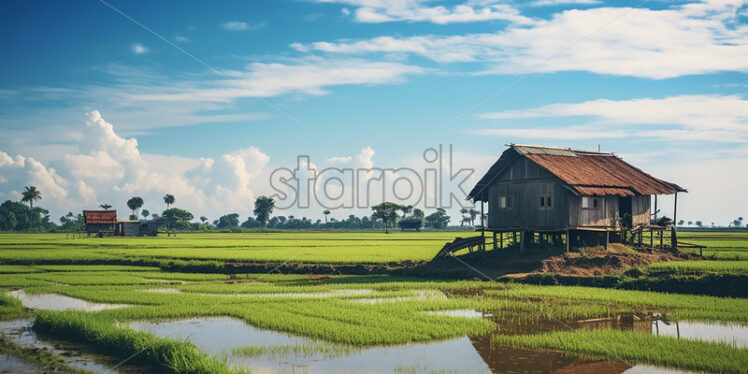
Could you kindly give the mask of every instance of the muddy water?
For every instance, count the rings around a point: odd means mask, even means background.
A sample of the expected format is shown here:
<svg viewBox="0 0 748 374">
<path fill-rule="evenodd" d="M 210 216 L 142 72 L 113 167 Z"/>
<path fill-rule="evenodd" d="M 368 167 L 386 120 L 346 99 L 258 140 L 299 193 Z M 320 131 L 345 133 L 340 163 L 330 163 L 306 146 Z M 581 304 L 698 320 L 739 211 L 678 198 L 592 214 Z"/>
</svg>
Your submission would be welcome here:
<svg viewBox="0 0 748 374">
<path fill-rule="evenodd" d="M 39 368 L 35 367 L 35 366 L 13 357 L 2 354 L 0 354 L 0 373 L 7 373 L 30 374 L 34 374 L 39 372 Z"/>
<path fill-rule="evenodd" d="M 101 311 L 99 310 L 122 308 L 130 305 L 120 304 L 107 304 L 90 302 L 85 300 L 70 297 L 56 294 L 26 294 L 23 289 L 8 292 L 8 295 L 18 298 L 25 307 L 32 309 L 40 309 L 61 311 L 62 310 Z"/>
<path fill-rule="evenodd" d="M 464 373 L 516 372 L 603 373 L 682 373 L 682 371 L 657 368 L 648 366 L 631 366 L 621 362 L 589 359 L 565 355 L 559 352 L 518 349 L 491 345 L 489 337 L 465 337 L 437 342 L 366 348 L 339 346 L 310 339 L 252 327 L 239 320 L 228 318 L 196 318 L 180 320 L 157 322 L 140 321 L 130 324 L 134 329 L 169 338 L 188 340 L 209 354 L 225 358 L 231 367 L 246 368 L 258 373 L 283 372 L 320 373 L 338 372 L 353 373 L 390 372 L 422 373 L 439 372 Z M 246 356 L 233 350 L 248 346 L 269 348 Z M 475 311 L 451 311 L 451 314 L 472 317 Z M 312 348 L 321 344 L 329 348 L 327 352 L 316 351 Z M 282 347 L 309 347 L 305 354 L 303 349 L 282 349 Z"/>
<path fill-rule="evenodd" d="M 31 328 L 33 321 L 29 318 L 9 321 L 0 321 L 0 330 L 4 337 L 24 347 L 48 350 L 61 357 L 71 366 L 77 368 L 99 373 L 144 373 L 142 368 L 125 365 L 113 369 L 119 361 L 109 357 L 91 354 L 85 346 L 68 342 L 49 339 L 40 339 Z M 12 357 L 7 361 L 0 355 L 0 373 L 40 373 L 39 368 Z"/>
</svg>

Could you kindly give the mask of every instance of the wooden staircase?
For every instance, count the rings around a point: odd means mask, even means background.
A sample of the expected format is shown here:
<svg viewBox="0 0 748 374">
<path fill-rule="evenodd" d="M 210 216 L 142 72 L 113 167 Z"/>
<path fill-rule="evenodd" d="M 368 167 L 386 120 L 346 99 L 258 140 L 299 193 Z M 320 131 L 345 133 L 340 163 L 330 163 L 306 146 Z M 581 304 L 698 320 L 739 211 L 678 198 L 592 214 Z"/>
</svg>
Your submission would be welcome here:
<svg viewBox="0 0 748 374">
<path fill-rule="evenodd" d="M 483 236 L 473 236 L 475 237 L 463 238 L 458 237 L 454 241 L 446 243 L 444 246 L 436 255 L 432 260 L 443 257 L 445 257 L 450 254 L 465 248 L 469 248 L 472 253 L 473 247 L 477 247 L 482 248 L 485 244 Z"/>
</svg>

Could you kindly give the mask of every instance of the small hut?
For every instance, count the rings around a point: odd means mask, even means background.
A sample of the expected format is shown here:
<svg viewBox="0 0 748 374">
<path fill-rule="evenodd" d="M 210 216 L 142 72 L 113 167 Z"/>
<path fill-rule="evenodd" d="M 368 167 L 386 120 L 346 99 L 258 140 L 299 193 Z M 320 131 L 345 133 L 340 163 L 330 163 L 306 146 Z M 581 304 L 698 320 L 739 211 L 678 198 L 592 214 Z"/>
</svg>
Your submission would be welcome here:
<svg viewBox="0 0 748 374">
<path fill-rule="evenodd" d="M 104 210 L 84 210 L 83 213 L 86 230 L 86 234 L 98 234 L 102 235 L 106 234 L 110 235 L 114 233 L 117 227 L 117 215 L 116 211 Z"/>
<path fill-rule="evenodd" d="M 552 241 L 561 241 L 561 235 L 565 234 L 567 249 L 577 241 L 588 243 L 596 241 L 607 246 L 611 233 L 618 235 L 623 232 L 648 228 L 650 224 L 650 206 L 654 195 L 674 195 L 677 209 L 677 192 L 688 192 L 675 184 L 656 178 L 629 164 L 613 153 L 573 149 L 511 144 L 470 192 L 466 199 L 481 203 L 482 211 L 484 202 L 488 203 L 488 221 L 484 230 L 492 232 L 496 244 L 496 234 L 510 232 L 514 235 L 520 234 L 522 247 L 537 234 Z"/>
</svg>

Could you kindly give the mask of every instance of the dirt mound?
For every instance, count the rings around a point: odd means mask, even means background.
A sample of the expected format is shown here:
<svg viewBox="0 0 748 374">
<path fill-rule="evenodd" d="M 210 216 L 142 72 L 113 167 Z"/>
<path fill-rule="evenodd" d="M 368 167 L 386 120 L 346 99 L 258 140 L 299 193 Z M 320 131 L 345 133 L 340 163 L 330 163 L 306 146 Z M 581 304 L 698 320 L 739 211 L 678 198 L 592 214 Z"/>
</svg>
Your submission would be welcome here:
<svg viewBox="0 0 748 374">
<path fill-rule="evenodd" d="M 675 253 L 668 251 L 635 251 L 627 248 L 620 244 L 611 244 L 607 251 L 599 249 L 580 252 L 572 252 L 550 257 L 540 261 L 539 267 L 532 272 L 549 273 L 571 276 L 592 276 L 612 273 L 621 271 L 636 266 L 645 266 L 657 262 L 685 260 L 691 257 L 686 253 Z"/>
<path fill-rule="evenodd" d="M 611 243 L 607 251 L 602 248 L 588 248 L 578 252 L 563 253 L 558 251 L 540 250 L 521 252 L 509 249 L 475 253 L 459 256 L 459 260 L 452 258 L 441 258 L 407 271 L 408 275 L 457 278 L 474 278 L 479 276 L 475 271 L 468 268 L 465 264 L 479 271 L 484 275 L 495 279 L 499 277 L 520 278 L 535 274 L 551 274 L 563 276 L 571 276 L 588 277 L 619 272 L 635 266 L 645 266 L 657 262 L 685 260 L 695 258 L 692 254 L 649 248 L 642 248 L 635 250 L 620 244 Z"/>
</svg>

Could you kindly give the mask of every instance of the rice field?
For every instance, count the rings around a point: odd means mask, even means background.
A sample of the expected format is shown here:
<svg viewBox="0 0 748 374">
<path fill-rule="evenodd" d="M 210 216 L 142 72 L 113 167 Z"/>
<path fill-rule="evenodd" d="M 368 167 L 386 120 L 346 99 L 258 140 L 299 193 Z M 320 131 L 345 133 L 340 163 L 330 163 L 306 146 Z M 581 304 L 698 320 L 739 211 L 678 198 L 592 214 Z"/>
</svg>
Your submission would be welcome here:
<svg viewBox="0 0 748 374">
<path fill-rule="evenodd" d="M 544 286 L 373 275 L 241 274 L 168 272 L 145 263 L 152 260 L 219 261 L 278 261 L 300 247 L 307 261 L 321 263 L 384 263 L 429 259 L 444 242 L 453 239 L 456 233 L 416 233 L 381 235 L 377 233 L 259 233 L 255 234 L 180 234 L 175 238 L 104 238 L 66 239 L 63 234 L 0 235 L 0 320 L 33 319 L 34 330 L 44 339 L 61 339 L 85 346 L 84 353 L 109 356 L 116 362 L 130 358 L 128 363 L 150 371 L 180 373 L 222 373 L 255 371 L 290 372 L 289 363 L 357 371 L 351 362 L 382 363 L 376 371 L 434 372 L 447 370 L 453 372 L 580 370 L 587 365 L 601 364 L 627 368 L 649 365 L 672 369 L 741 373 L 748 369 L 748 349 L 743 341 L 748 340 L 748 299 L 568 286 Z M 239 323 L 262 338 L 237 341 L 220 349 L 205 345 L 198 334 L 180 335 L 177 329 L 137 330 L 131 326 L 184 321 L 212 321 L 228 318 L 211 327 Z M 745 261 L 704 260 L 650 265 L 651 271 L 685 273 L 746 274 Z M 70 303 L 70 310 L 29 309 L 9 291 L 22 289 L 24 297 L 42 299 L 55 295 L 89 303 Z M 458 351 L 464 353 L 464 366 L 446 369 L 439 357 Z M 656 321 L 664 326 L 681 322 L 677 337 L 660 334 Z M 233 331 L 227 330 L 206 341 L 228 339 Z M 85 309 L 92 304 L 118 306 L 114 308 Z M 517 357 L 521 363 L 501 361 L 508 356 Z M 742 251 L 744 241 L 739 239 L 735 251 Z M 709 331 L 726 331 L 727 339 Z M 433 359 L 413 359 L 434 354 Z"/>
</svg>

